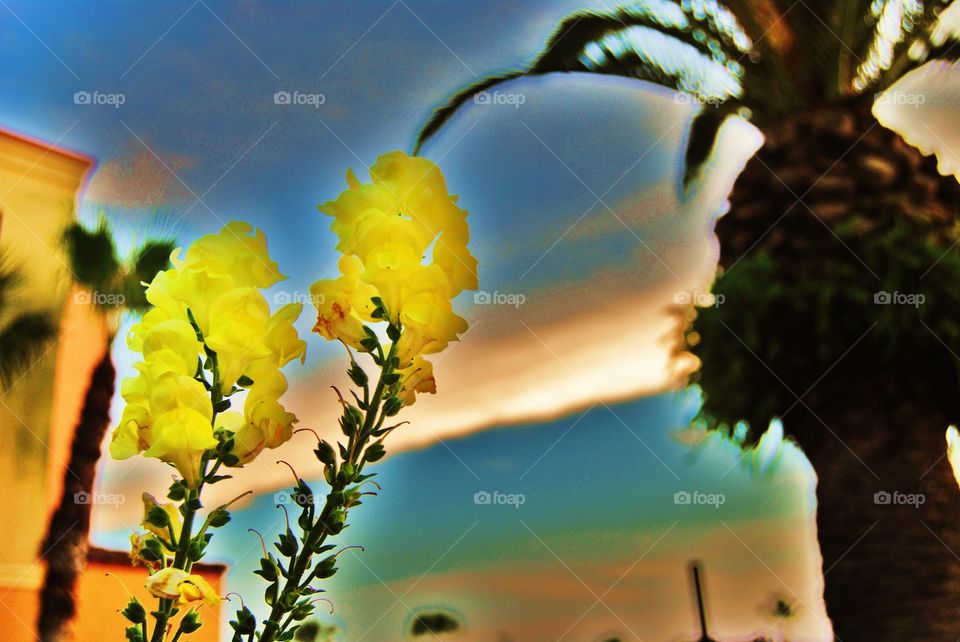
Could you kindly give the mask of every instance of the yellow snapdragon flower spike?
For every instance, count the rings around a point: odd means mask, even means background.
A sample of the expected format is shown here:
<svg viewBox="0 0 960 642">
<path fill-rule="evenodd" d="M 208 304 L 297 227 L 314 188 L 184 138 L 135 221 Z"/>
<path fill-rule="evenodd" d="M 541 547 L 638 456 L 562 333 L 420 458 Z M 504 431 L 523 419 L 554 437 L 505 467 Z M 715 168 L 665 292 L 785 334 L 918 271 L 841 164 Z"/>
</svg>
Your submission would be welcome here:
<svg viewBox="0 0 960 642">
<path fill-rule="evenodd" d="M 419 355 L 440 352 L 467 330 L 467 322 L 453 312 L 451 300 L 464 290 L 477 289 L 477 261 L 468 250 L 469 234 L 466 211 L 457 205 L 457 197 L 449 194 L 443 174 L 430 160 L 396 151 L 381 156 L 369 170 L 371 183 L 362 183 L 351 170 L 347 172 L 347 189 L 334 200 L 317 207 L 333 218 L 331 228 L 338 238 L 337 249 L 344 254 L 339 263 L 341 277 L 317 281 L 311 289 L 318 315 L 314 331 L 329 340 L 339 340 L 356 350 L 363 350 L 361 342 L 367 337 L 363 323 L 377 321 L 370 316 L 375 307 L 370 300 L 380 298 L 388 321 L 403 330 L 396 349 L 401 371 L 411 380 L 404 387 L 404 403 L 413 403 L 416 392 L 433 392 L 432 368 Z"/>
<path fill-rule="evenodd" d="M 196 376 L 208 349 L 215 352 L 220 395 L 231 395 L 242 376 L 254 380 L 247 397 L 258 401 L 242 415 L 243 423 L 230 419 L 216 425 L 235 432 L 248 423 L 263 434 L 260 446 L 239 454 L 241 466 L 266 447 L 275 448 L 290 438 L 296 417 L 284 409 L 278 399 L 286 390 L 286 382 L 279 369 L 295 358 L 305 358 L 306 342 L 301 339 L 293 325 L 303 308 L 299 303 L 286 305 L 272 313 L 261 290 L 285 278 L 268 254 L 264 234 L 245 223 L 230 222 L 218 233 L 201 237 L 184 252 L 174 251 L 173 268 L 159 273 L 147 286 L 146 297 L 153 306 L 127 334 L 128 347 L 144 356 L 135 366 L 138 373 L 121 381 L 121 395 L 127 403 L 111 438 L 110 451 L 113 458 L 124 459 L 140 453 L 173 464 L 190 488 L 199 484 L 203 454 L 217 446 L 211 393 Z"/>
</svg>

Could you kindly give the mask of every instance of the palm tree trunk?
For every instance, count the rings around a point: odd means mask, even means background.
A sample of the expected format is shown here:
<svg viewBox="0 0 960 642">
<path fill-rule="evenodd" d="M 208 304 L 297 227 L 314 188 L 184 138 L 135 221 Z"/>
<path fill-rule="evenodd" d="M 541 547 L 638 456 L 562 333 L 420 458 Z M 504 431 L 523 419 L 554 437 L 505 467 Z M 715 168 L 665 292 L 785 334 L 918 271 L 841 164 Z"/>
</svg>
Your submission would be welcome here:
<svg viewBox="0 0 960 642">
<path fill-rule="evenodd" d="M 869 335 L 869 319 L 884 312 L 866 297 L 885 288 L 888 269 L 901 255 L 927 243 L 947 251 L 954 241 L 960 190 L 955 179 L 938 176 L 933 162 L 875 123 L 867 110 L 844 107 L 787 118 L 766 132 L 767 144 L 747 166 L 733 190 L 730 213 L 717 222 L 722 264 L 731 279 L 759 252 L 773 260 L 782 294 L 765 294 L 763 311 L 748 298 L 723 304 L 731 311 L 704 310 L 697 324 L 705 344 L 696 350 L 705 365 L 700 379 L 707 396 L 706 412 L 725 421 L 753 418 L 753 426 L 778 414 L 808 456 L 818 476 L 816 521 L 826 587 L 824 598 L 837 640 L 883 642 L 960 641 L 960 493 L 945 456 L 945 428 L 959 419 L 957 365 L 950 337 L 932 337 L 918 310 L 915 320 L 901 329 L 899 343 Z M 840 265 L 865 291 L 863 302 L 840 310 L 821 303 L 815 295 L 796 302 L 797 284 L 841 273 L 826 268 Z M 890 221 L 908 221 L 918 232 L 903 245 L 878 253 L 870 240 L 894 224 Z M 736 319 L 770 314 L 774 322 L 738 325 Z M 723 315 L 725 328 L 708 335 L 710 315 Z M 757 380 L 728 382 L 752 371 Z M 818 350 L 838 342 L 844 349 Z M 927 265 L 917 265 L 915 274 L 926 273 Z"/>
<path fill-rule="evenodd" d="M 838 640 L 905 641 L 960 640 L 960 495 L 944 453 L 944 428 L 949 420 L 930 399 L 915 402 L 901 398 L 872 399 L 864 390 L 857 390 L 853 401 L 842 399 L 855 392 L 844 386 L 830 391 L 828 403 L 814 408 L 819 420 L 804 412 L 790 413 L 785 421 L 807 437 L 801 442 L 818 475 L 817 525 L 825 583 L 824 600 Z M 843 442 L 829 433 L 825 425 L 842 437 Z"/>
<path fill-rule="evenodd" d="M 68 626 L 76 611 L 75 587 L 79 576 L 86 564 L 91 508 L 91 501 L 82 499 L 91 497 L 96 468 L 101 452 L 101 446 L 110 422 L 109 410 L 115 384 L 115 370 L 108 345 L 91 376 L 80 417 L 74 433 L 69 460 L 65 473 L 61 501 L 52 516 L 47 535 L 42 546 L 41 557 L 46 561 L 46 573 L 40 597 L 40 606 L 37 626 L 41 642 L 60 642 L 67 639 Z"/>
</svg>

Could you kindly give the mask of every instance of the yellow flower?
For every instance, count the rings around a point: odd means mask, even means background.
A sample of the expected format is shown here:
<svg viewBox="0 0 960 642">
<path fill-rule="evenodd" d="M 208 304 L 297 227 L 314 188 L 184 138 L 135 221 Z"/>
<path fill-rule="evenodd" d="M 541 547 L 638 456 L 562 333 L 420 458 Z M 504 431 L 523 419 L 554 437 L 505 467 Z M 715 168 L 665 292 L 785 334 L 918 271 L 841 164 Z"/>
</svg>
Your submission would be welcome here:
<svg viewBox="0 0 960 642">
<path fill-rule="evenodd" d="M 200 482 L 200 464 L 206 451 L 216 446 L 211 395 L 203 382 L 196 379 L 201 358 L 206 359 L 208 350 L 216 354 L 221 393 L 229 393 L 241 376 L 283 380 L 282 390 L 271 394 L 251 392 L 261 403 L 243 419 L 260 431 L 265 446 L 274 447 L 289 437 L 295 417 L 280 406 L 278 397 L 287 387 L 279 368 L 295 358 L 305 358 L 306 342 L 300 339 L 294 325 L 303 305 L 289 304 L 272 313 L 261 291 L 284 277 L 268 254 L 264 234 L 245 223 L 231 221 L 216 234 L 204 236 L 188 247 L 182 259 L 178 250 L 170 257 L 174 267 L 156 275 L 145 291 L 148 302 L 153 306 L 126 336 L 129 348 L 143 354 L 143 360 L 134 365 L 139 374 L 124 379 L 120 389 L 126 405 L 110 439 L 110 455 L 121 460 L 141 452 L 174 465 L 189 486 L 194 487 Z M 254 389 L 264 391 L 278 388 L 265 381 Z M 231 428 L 235 433 L 240 427 L 239 422 Z"/>
<path fill-rule="evenodd" d="M 441 268 L 446 275 L 451 286 L 450 294 L 451 298 L 464 290 L 474 290 L 478 288 L 478 266 L 477 259 L 471 255 L 466 245 L 467 241 L 458 239 L 448 232 L 438 238 L 433 249 L 433 258 L 434 264 Z"/>
<path fill-rule="evenodd" d="M 118 460 L 123 460 L 132 457 L 145 449 L 141 447 L 139 430 L 136 421 L 131 420 L 124 418 L 112 432 L 109 450 L 111 457 Z"/>
<path fill-rule="evenodd" d="M 173 464 L 189 487 L 195 487 L 199 481 L 200 463 L 203 452 L 218 445 L 211 426 L 212 407 L 206 391 L 200 382 L 186 376 L 166 373 L 153 382 L 150 402 L 153 415 L 153 423 L 151 427 L 151 442 L 144 455 L 154 457 Z"/>
<path fill-rule="evenodd" d="M 163 352 L 152 361 L 163 360 L 173 371 L 185 375 L 193 375 L 197 369 L 199 355 L 202 349 L 202 344 L 198 339 L 195 330 L 186 319 L 169 319 L 156 324 L 146 330 L 143 335 L 141 350 L 146 361 L 150 361 L 153 354 Z"/>
<path fill-rule="evenodd" d="M 287 390 L 287 382 L 281 370 L 273 369 L 253 372 L 254 382 L 246 397 L 243 414 L 233 411 L 224 413 L 217 418 L 217 427 L 227 429 L 234 433 L 235 444 L 232 453 L 239 458 L 238 466 L 242 466 L 252 460 L 265 448 L 276 448 L 290 439 L 297 418 L 280 404 L 279 399 Z"/>
<path fill-rule="evenodd" d="M 178 604 L 182 606 L 201 601 L 206 604 L 213 606 L 217 605 L 221 599 L 205 579 L 198 575 L 190 574 L 185 571 L 171 567 L 166 567 L 149 576 L 145 584 L 148 591 L 154 596 L 160 598 L 177 600 Z"/>
<path fill-rule="evenodd" d="M 370 169 L 372 184 L 362 184 L 351 171 L 347 173 L 348 189 L 335 200 L 320 205 L 318 209 L 334 218 L 331 228 L 339 238 L 337 249 L 343 253 L 356 255 L 369 267 L 373 255 L 387 247 L 404 248 L 413 256 L 413 263 L 420 264 L 425 250 L 434 242 L 433 261 L 447 275 L 452 297 L 464 289 L 477 288 L 476 262 L 467 249 L 469 230 L 466 221 L 467 212 L 456 205 L 457 197 L 449 194 L 443 175 L 430 160 L 419 157 L 411 157 L 400 151 L 383 154 Z"/>
<path fill-rule="evenodd" d="M 316 282 L 311 290 L 317 303 L 318 319 L 314 331 L 329 339 L 337 339 L 358 350 L 367 335 L 363 322 L 373 322 L 371 299 L 378 296 L 382 302 L 386 320 L 401 331 L 395 347 L 403 382 L 400 395 L 406 404 L 414 403 L 416 392 L 435 392 L 432 366 L 421 355 L 440 352 L 467 330 L 467 322 L 453 312 L 451 300 L 465 290 L 478 288 L 477 262 L 468 249 L 469 231 L 467 212 L 457 205 L 457 197 L 449 194 L 444 177 L 433 162 L 397 151 L 382 155 L 370 169 L 371 183 L 363 183 L 351 172 L 347 172 L 348 189 L 318 209 L 334 218 L 331 228 L 338 237 L 337 249 L 345 255 L 340 262 L 341 277 Z M 431 256 L 425 256 L 432 246 Z"/>
<path fill-rule="evenodd" d="M 381 155 L 370 169 L 370 174 L 374 184 L 385 187 L 396 198 L 398 210 L 421 223 L 435 236 L 466 216 L 466 212 L 456 206 L 457 197 L 448 194 L 445 180 L 439 168 L 430 160 L 422 157 L 410 157 L 400 150 Z"/>
<path fill-rule="evenodd" d="M 317 320 L 313 330 L 328 340 L 338 340 L 358 350 L 363 350 L 360 342 L 366 335 L 363 330 L 363 321 L 369 321 L 374 308 L 372 298 L 379 295 L 376 288 L 360 279 L 364 267 L 357 257 L 345 256 L 340 259 L 339 264 L 342 275 L 336 279 L 319 280 L 311 286 L 310 291 L 318 313 Z"/>
<path fill-rule="evenodd" d="M 400 317 L 404 330 L 397 345 L 397 353 L 402 366 L 409 364 L 415 355 L 437 353 L 446 348 L 449 342 L 457 340 L 459 335 L 467 330 L 467 322 L 453 312 L 451 304 L 449 300 L 431 292 L 422 292 L 406 301 Z"/>
<path fill-rule="evenodd" d="M 191 574 L 177 586 L 179 594 L 178 604 L 182 606 L 191 604 L 199 601 L 210 606 L 216 606 L 221 601 L 220 597 L 202 576 Z"/>
<path fill-rule="evenodd" d="M 210 325 L 209 330 L 205 337 L 207 345 L 216 352 L 219 364 L 221 386 L 222 392 L 228 392 L 250 364 L 259 359 L 270 356 L 271 352 L 264 342 L 270 320 L 269 306 L 260 291 L 252 287 L 245 287 L 231 290 L 219 296 L 211 305 L 209 313 Z"/>
<path fill-rule="evenodd" d="M 278 266 L 268 255 L 266 238 L 262 230 L 256 229 L 251 236 L 252 226 L 244 222 L 232 221 L 224 226 L 219 233 L 205 236 L 194 242 L 188 249 L 183 259 L 173 261 L 178 270 L 205 273 L 208 278 L 231 281 L 236 287 L 249 287 L 266 288 L 287 277 L 280 273 Z"/>
<path fill-rule="evenodd" d="M 415 401 L 416 393 L 436 393 L 436 386 L 431 363 L 417 355 L 409 367 L 398 371 L 401 375 L 401 389 L 398 396 L 406 406 L 412 405 Z"/>
<path fill-rule="evenodd" d="M 304 306 L 300 303 L 290 303 L 277 310 L 269 319 L 263 341 L 271 354 L 276 357 L 275 366 L 282 367 L 292 360 L 298 358 L 302 364 L 305 360 L 307 342 L 301 339 L 293 324 L 299 317 Z"/>
<path fill-rule="evenodd" d="M 159 503 L 154 496 L 145 492 L 142 496 L 144 507 L 144 518 L 140 525 L 150 532 L 168 541 L 170 540 L 170 531 L 165 527 L 162 528 L 148 521 L 149 514 L 155 508 L 160 508 L 165 512 L 174 534 L 179 537 L 182 526 L 182 517 L 179 511 L 175 505 L 171 503 Z"/>
</svg>

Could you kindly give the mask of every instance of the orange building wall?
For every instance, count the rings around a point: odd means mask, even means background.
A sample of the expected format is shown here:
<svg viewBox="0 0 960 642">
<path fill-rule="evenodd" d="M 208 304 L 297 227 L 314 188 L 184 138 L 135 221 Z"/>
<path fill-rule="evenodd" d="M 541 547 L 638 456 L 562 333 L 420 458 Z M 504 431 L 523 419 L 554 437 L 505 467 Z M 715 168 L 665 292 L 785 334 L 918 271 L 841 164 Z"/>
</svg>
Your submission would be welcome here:
<svg viewBox="0 0 960 642">
<path fill-rule="evenodd" d="M 71 639 L 75 642 L 98 642 L 123 639 L 123 631 L 130 623 L 118 612 L 125 607 L 131 593 L 137 596 L 148 612 L 156 607 L 157 601 L 142 587 L 146 577 L 145 569 L 130 566 L 122 553 L 111 554 L 95 549 L 86 571 L 81 577 L 78 589 L 78 618 L 73 622 Z M 13 588 L 0 595 L 0 638 L 5 642 L 36 642 L 35 623 L 37 612 L 37 596 L 35 588 Z M 219 622 L 222 609 L 203 606 L 200 611 L 204 625 L 195 633 L 189 636 L 190 642 L 219 642 Z M 200 564 L 194 567 L 193 572 L 202 576 L 222 595 L 224 566 Z"/>
</svg>

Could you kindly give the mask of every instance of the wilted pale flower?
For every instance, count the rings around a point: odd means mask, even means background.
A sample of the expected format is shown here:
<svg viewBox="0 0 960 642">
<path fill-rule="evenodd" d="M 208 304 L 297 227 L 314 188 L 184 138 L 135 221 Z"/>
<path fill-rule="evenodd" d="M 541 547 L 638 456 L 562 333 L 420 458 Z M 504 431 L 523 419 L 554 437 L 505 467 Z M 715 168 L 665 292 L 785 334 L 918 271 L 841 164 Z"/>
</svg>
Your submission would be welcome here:
<svg viewBox="0 0 960 642">
<path fill-rule="evenodd" d="M 468 329 L 466 321 L 454 313 L 450 301 L 465 289 L 477 289 L 477 261 L 468 251 L 469 233 L 466 211 L 457 206 L 457 197 L 449 194 L 442 173 L 431 161 L 397 151 L 382 155 L 370 169 L 371 184 L 361 183 L 351 171 L 347 173 L 348 188 L 336 199 L 318 206 L 320 210 L 334 218 L 331 228 L 339 238 L 337 249 L 345 255 L 339 260 L 340 278 L 317 281 L 311 289 L 319 313 L 314 332 L 362 351 L 365 337 L 364 323 L 379 321 L 371 316 L 376 307 L 372 302 L 375 296 L 382 302 L 386 320 L 403 330 L 396 349 L 402 371 L 418 378 L 404 385 L 405 404 L 413 403 L 416 392 L 433 392 L 432 375 L 420 379 L 425 369 L 419 355 L 439 352 Z M 425 254 L 432 247 L 431 261 L 425 262 Z"/>
<path fill-rule="evenodd" d="M 161 563 L 161 560 L 152 559 L 148 559 L 144 554 L 147 542 L 150 537 L 140 532 L 133 532 L 130 536 L 131 549 L 129 553 L 130 562 L 134 566 L 142 566 L 148 569 L 153 570 L 157 569 Z"/>
<path fill-rule="evenodd" d="M 154 306 L 127 334 L 128 347 L 144 356 L 135 366 L 139 373 L 122 381 L 121 394 L 126 403 L 119 423 L 113 432 L 109 451 L 114 458 L 125 459 L 140 452 L 173 464 L 190 487 L 198 485 L 203 455 L 218 444 L 212 423 L 214 411 L 210 393 L 198 374 L 209 350 L 215 352 L 220 394 L 231 394 L 240 378 L 255 380 L 250 394 L 261 401 L 256 412 L 245 413 L 267 437 L 262 441 L 265 447 L 275 447 L 289 439 L 295 416 L 285 411 L 278 401 L 287 384 L 279 369 L 294 358 L 304 359 L 306 346 L 293 325 L 302 310 L 302 304 L 285 305 L 272 314 L 261 290 L 284 278 L 270 258 L 263 233 L 244 223 L 230 222 L 217 234 L 204 236 L 189 247 L 181 260 L 174 251 L 174 267 L 158 274 L 147 287 L 147 300 Z M 258 386 L 256 380 L 273 381 L 283 379 L 282 391 L 271 396 L 256 391 L 278 389 L 268 382 Z M 260 449 L 246 453 L 248 462 Z"/>
<path fill-rule="evenodd" d="M 178 604 L 182 606 L 201 601 L 208 605 L 215 606 L 222 600 L 203 577 L 172 567 L 166 567 L 148 576 L 145 586 L 152 595 L 159 598 L 177 600 Z"/>
</svg>

